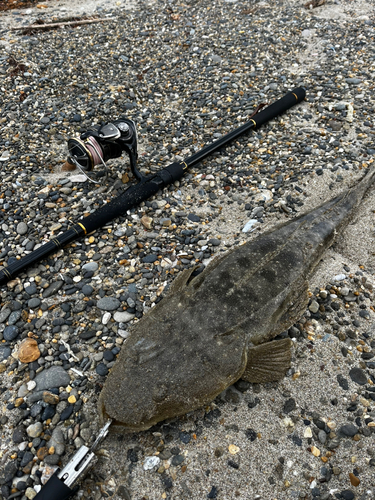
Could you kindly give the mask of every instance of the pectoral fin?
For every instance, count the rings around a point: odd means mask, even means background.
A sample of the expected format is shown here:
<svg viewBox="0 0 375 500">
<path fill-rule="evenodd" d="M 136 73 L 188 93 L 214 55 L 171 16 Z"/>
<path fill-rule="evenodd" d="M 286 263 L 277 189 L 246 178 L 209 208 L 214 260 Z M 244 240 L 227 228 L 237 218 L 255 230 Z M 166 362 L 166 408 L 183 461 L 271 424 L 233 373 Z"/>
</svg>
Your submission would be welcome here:
<svg viewBox="0 0 375 500">
<path fill-rule="evenodd" d="M 265 343 L 254 347 L 249 348 L 248 352 L 247 365 L 244 372 L 241 376 L 242 379 L 252 383 L 263 383 L 276 381 L 282 379 L 285 375 L 290 366 L 291 360 L 291 345 L 292 343 L 290 339 L 283 339 Z"/>
</svg>

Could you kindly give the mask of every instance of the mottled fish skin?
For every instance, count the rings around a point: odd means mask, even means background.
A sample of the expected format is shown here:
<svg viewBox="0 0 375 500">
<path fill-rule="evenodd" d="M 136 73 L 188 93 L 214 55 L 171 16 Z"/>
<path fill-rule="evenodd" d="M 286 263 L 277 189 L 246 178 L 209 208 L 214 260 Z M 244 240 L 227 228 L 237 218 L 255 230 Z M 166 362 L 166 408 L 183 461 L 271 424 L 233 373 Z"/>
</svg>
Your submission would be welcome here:
<svg viewBox="0 0 375 500">
<path fill-rule="evenodd" d="M 311 211 L 279 226 L 213 260 L 203 272 L 195 277 L 190 276 L 194 269 L 184 271 L 175 279 L 167 296 L 135 325 L 107 379 L 99 399 L 99 411 L 102 422 L 110 417 L 122 432 L 146 429 L 162 420 L 184 414 L 211 402 L 218 394 L 241 377 L 256 381 L 261 380 L 273 380 L 281 376 L 272 372 L 272 353 L 281 349 L 280 341 L 268 342 L 297 321 L 305 310 L 308 300 L 308 286 L 307 279 L 327 249 L 350 220 L 350 215 L 360 202 L 374 179 L 374 166 L 357 185 Z M 254 354 L 254 349 L 261 349 L 265 342 L 264 358 Z M 256 365 L 256 358 L 261 359 L 259 369 Z M 270 357 L 270 368 L 266 365 Z"/>
</svg>

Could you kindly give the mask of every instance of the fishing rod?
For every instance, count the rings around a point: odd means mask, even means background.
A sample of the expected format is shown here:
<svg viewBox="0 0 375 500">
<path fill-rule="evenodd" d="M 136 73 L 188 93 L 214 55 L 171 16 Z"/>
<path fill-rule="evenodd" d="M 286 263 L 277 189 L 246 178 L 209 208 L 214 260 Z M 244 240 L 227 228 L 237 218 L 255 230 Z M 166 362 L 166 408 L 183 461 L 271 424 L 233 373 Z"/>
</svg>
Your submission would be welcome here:
<svg viewBox="0 0 375 500">
<path fill-rule="evenodd" d="M 137 170 L 137 136 L 134 121 L 124 118 L 99 126 L 95 126 L 85 132 L 79 138 L 69 138 L 68 143 L 69 156 L 65 165 L 78 168 L 85 173 L 91 171 L 98 164 L 106 165 L 107 160 L 120 157 L 124 151 L 129 155 L 131 169 L 138 182 L 121 194 L 89 215 L 82 218 L 68 230 L 55 237 L 27 255 L 12 263 L 0 270 L 0 285 L 4 284 L 26 268 L 35 264 L 73 241 L 98 229 L 154 195 L 161 189 L 180 179 L 190 167 L 194 166 L 216 151 L 227 146 L 231 142 L 249 131 L 258 127 L 286 111 L 293 106 L 305 99 L 305 88 L 299 87 L 288 93 L 258 113 L 246 123 L 208 145 L 184 160 L 172 163 L 155 174 L 145 176 Z"/>
</svg>

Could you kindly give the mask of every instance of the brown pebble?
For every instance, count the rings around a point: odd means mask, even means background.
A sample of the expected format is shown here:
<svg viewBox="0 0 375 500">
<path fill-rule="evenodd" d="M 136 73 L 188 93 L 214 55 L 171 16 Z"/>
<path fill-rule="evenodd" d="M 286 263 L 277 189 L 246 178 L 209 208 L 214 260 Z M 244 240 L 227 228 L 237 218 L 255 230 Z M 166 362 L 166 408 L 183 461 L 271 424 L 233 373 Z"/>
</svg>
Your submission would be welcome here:
<svg viewBox="0 0 375 500">
<path fill-rule="evenodd" d="M 31 460 L 26 466 L 22 468 L 22 472 L 25 474 L 30 474 L 33 466 L 33 460 Z"/>
<path fill-rule="evenodd" d="M 40 357 L 40 353 L 38 345 L 35 339 L 29 338 L 25 338 L 21 343 L 19 347 L 18 354 L 18 358 L 20 362 L 24 363 L 28 363 L 32 362 L 36 360 Z"/>
<path fill-rule="evenodd" d="M 40 448 L 37 451 L 37 458 L 42 461 L 43 461 L 45 457 L 49 454 L 48 452 L 48 448 L 45 446 Z"/>
<path fill-rule="evenodd" d="M 350 483 L 351 481 L 352 486 L 356 487 L 359 486 L 360 482 L 360 479 L 352 473 L 349 473 Z"/>
<path fill-rule="evenodd" d="M 76 169 L 76 167 L 75 165 L 70 163 L 67 161 L 63 164 L 62 169 L 62 171 L 72 171 Z"/>
<path fill-rule="evenodd" d="M 50 404 L 55 405 L 60 402 L 59 396 L 52 393 L 48 391 L 44 391 L 43 394 L 43 400 L 44 402 Z"/>
<path fill-rule="evenodd" d="M 152 229 L 153 219 L 150 217 L 144 215 L 141 219 L 141 222 L 143 226 L 147 229 Z"/>
</svg>

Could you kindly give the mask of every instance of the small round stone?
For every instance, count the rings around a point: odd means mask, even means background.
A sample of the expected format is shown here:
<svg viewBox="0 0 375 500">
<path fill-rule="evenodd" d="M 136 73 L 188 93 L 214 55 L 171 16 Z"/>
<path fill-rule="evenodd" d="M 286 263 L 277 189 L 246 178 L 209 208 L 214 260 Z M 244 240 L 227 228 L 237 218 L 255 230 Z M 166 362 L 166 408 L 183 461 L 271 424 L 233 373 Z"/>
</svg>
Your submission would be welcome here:
<svg viewBox="0 0 375 500">
<path fill-rule="evenodd" d="M 113 297 L 105 297 L 98 300 L 97 305 L 98 308 L 105 311 L 112 311 L 118 309 L 120 306 L 120 301 L 117 299 Z"/>
<path fill-rule="evenodd" d="M 12 351 L 10 347 L 2 345 L 0 345 L 0 362 L 3 361 L 5 361 L 10 356 Z"/>
<path fill-rule="evenodd" d="M 19 334 L 19 328 L 16 326 L 14 325 L 10 325 L 12 326 L 7 326 L 4 330 L 3 335 L 4 339 L 8 341 L 11 341 L 17 338 Z"/>
<path fill-rule="evenodd" d="M 367 382 L 367 377 L 363 370 L 361 368 L 355 367 L 350 370 L 349 375 L 353 382 L 357 383 L 359 385 L 365 385 Z"/>
<path fill-rule="evenodd" d="M 29 437 L 31 438 L 35 438 L 40 436 L 43 431 L 43 426 L 41 422 L 37 422 L 34 424 L 32 424 L 28 426 L 26 430 Z"/>
<path fill-rule="evenodd" d="M 19 235 L 25 235 L 28 231 L 28 227 L 26 223 L 24 222 L 20 222 L 17 226 L 16 230 Z"/>
<path fill-rule="evenodd" d="M 97 374 L 101 376 L 105 376 L 107 375 L 109 370 L 108 370 L 107 366 L 103 363 L 99 363 L 96 368 L 96 370 Z"/>
</svg>

